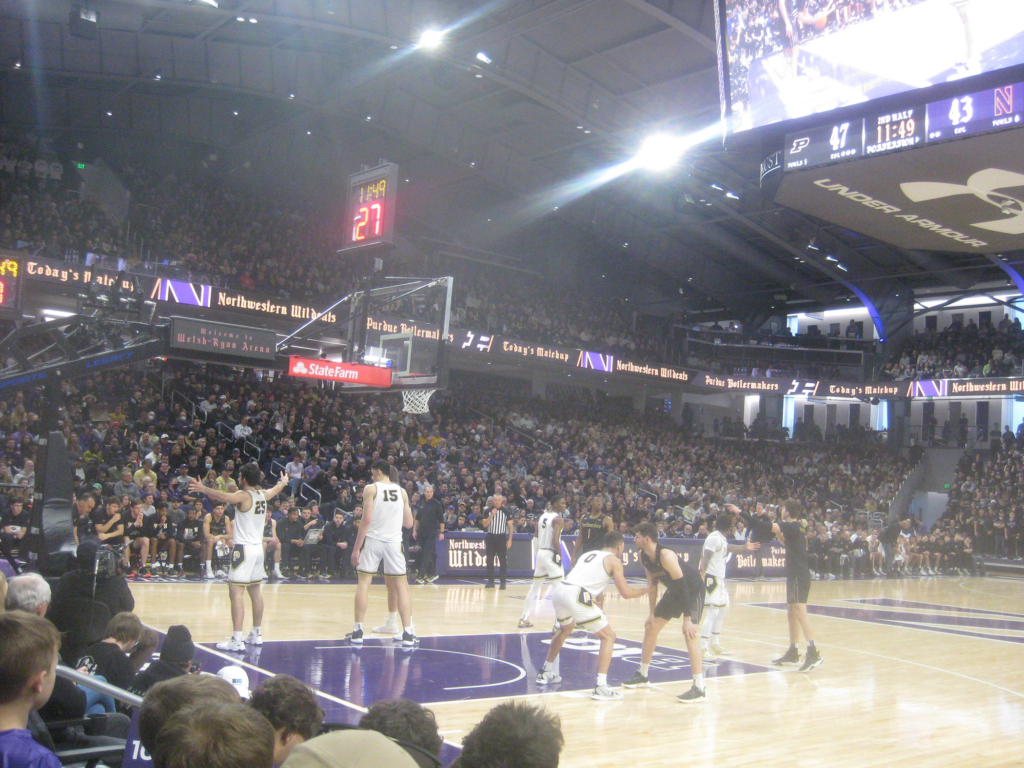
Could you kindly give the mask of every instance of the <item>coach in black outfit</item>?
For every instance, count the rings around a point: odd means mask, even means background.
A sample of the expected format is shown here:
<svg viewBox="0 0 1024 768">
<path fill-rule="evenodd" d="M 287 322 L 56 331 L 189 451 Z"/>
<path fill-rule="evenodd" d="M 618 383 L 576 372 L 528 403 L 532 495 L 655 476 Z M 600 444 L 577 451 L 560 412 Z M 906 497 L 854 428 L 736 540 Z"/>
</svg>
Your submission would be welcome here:
<svg viewBox="0 0 1024 768">
<path fill-rule="evenodd" d="M 420 504 L 413 530 L 414 537 L 419 545 L 420 549 L 418 568 L 418 581 L 422 582 L 436 580 L 436 542 L 439 538 L 443 538 L 444 530 L 444 510 L 440 500 L 435 497 L 433 486 L 427 485 L 424 492 L 424 499 Z M 501 577 L 504 583 L 504 570 Z M 504 562 L 504 553 L 502 557 Z"/>
<path fill-rule="evenodd" d="M 494 588 L 494 558 L 498 557 L 500 572 L 500 589 L 506 590 L 507 552 L 512 542 L 512 529 L 508 515 L 503 508 L 505 498 L 500 495 L 494 495 L 491 500 L 491 508 L 480 521 L 481 525 L 487 532 L 485 540 L 485 552 L 487 572 L 487 579 L 486 588 Z"/>
</svg>

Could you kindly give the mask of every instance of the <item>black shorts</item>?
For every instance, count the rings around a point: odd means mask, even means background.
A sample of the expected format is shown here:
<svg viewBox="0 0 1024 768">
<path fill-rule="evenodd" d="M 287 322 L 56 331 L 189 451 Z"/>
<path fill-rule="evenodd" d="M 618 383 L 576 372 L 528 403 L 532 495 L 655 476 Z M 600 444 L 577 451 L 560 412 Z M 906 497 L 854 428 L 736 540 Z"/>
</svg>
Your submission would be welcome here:
<svg viewBox="0 0 1024 768">
<path fill-rule="evenodd" d="M 692 623 L 696 624 L 700 623 L 703 610 L 706 591 L 704 583 L 697 576 L 694 580 L 686 579 L 686 589 L 667 590 L 655 606 L 654 616 L 668 621 L 686 615 L 690 617 Z"/>
<path fill-rule="evenodd" d="M 787 604 L 806 604 L 808 600 L 811 582 L 810 574 L 808 572 L 799 574 L 787 574 Z"/>
</svg>

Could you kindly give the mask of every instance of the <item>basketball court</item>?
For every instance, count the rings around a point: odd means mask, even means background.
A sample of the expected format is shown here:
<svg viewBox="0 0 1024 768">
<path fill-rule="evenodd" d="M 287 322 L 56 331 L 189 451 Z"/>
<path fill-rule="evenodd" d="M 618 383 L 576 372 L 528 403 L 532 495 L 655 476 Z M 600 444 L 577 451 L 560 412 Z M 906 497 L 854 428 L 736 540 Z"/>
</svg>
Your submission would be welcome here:
<svg viewBox="0 0 1024 768">
<path fill-rule="evenodd" d="M 445 762 L 453 758 L 458 743 L 492 706 L 511 699 L 543 704 L 561 717 L 566 741 L 562 764 L 571 767 L 685 764 L 689 766 L 838 765 L 1020 766 L 1024 725 L 1024 610 L 1024 582 L 1008 578 L 946 578 L 818 582 L 813 585 L 809 608 L 825 663 L 807 675 L 770 664 L 787 646 L 784 581 L 734 582 L 722 642 L 734 653 L 717 666 L 707 667 L 708 701 L 687 707 L 675 699 L 690 686 L 690 671 L 678 622 L 663 630 L 651 668 L 652 688 L 626 691 L 623 702 L 593 702 L 589 697 L 597 667 L 597 644 L 590 637 L 575 636 L 565 645 L 561 665 L 562 683 L 547 691 L 535 685 L 534 676 L 544 657 L 554 617 L 549 600 L 540 601 L 532 631 L 515 629 L 529 585 L 520 580 L 501 593 L 469 580 L 410 587 L 419 647 L 405 650 L 384 635 L 355 650 L 341 639 L 350 630 L 354 584 L 265 584 L 264 646 L 234 655 L 212 647 L 230 634 L 228 594 L 224 583 L 132 583 L 137 612 L 146 623 L 163 631 L 186 615 L 205 671 L 240 663 L 249 673 L 251 687 L 268 675 L 288 672 L 316 688 L 329 721 L 354 723 L 372 702 L 401 695 L 432 708 L 446 741 Z M 638 667 L 647 603 L 608 595 L 606 609 L 618 638 L 608 683 L 620 686 Z M 383 584 L 372 588 L 367 624 L 373 626 L 387 616 Z"/>
</svg>

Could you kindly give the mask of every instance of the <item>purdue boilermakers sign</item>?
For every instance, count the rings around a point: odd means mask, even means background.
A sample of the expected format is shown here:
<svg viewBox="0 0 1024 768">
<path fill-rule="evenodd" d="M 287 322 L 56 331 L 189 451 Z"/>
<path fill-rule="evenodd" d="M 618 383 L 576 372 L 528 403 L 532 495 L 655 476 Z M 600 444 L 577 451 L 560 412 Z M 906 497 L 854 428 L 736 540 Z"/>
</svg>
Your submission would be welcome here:
<svg viewBox="0 0 1024 768">
<path fill-rule="evenodd" d="M 786 174 L 774 199 L 777 203 L 902 248 L 973 253 L 990 253 L 1024 249 L 1024 129 L 1018 129 Z"/>
</svg>

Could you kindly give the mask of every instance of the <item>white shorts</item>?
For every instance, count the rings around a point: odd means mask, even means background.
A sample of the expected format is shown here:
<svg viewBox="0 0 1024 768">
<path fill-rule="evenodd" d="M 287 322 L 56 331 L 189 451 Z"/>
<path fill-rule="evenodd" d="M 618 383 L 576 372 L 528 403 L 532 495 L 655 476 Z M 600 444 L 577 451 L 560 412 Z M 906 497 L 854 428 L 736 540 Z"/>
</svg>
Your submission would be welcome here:
<svg viewBox="0 0 1024 768">
<path fill-rule="evenodd" d="M 534 578 L 561 579 L 565 576 L 562 566 L 554 561 L 554 552 L 547 549 L 540 549 L 537 554 Z"/>
<path fill-rule="evenodd" d="M 560 625 L 564 625 L 574 620 L 577 627 L 593 633 L 599 632 L 610 623 L 601 608 L 595 604 L 593 596 L 587 591 L 577 586 L 568 584 L 563 581 L 556 585 L 552 592 L 552 600 L 557 620 Z"/>
<path fill-rule="evenodd" d="M 231 552 L 231 565 L 228 575 L 228 582 L 233 584 L 250 585 L 260 583 L 265 576 L 264 565 L 264 552 L 262 544 L 248 545 L 235 544 Z"/>
<path fill-rule="evenodd" d="M 385 576 L 406 576 L 407 568 L 406 558 L 403 548 L 402 542 L 385 542 L 369 537 L 365 537 L 359 556 L 357 571 L 361 573 L 376 574 L 383 561 L 383 571 Z"/>
<path fill-rule="evenodd" d="M 718 607 L 728 607 L 729 603 L 729 596 L 724 579 L 707 574 L 705 578 L 706 591 L 704 605 Z"/>
</svg>

